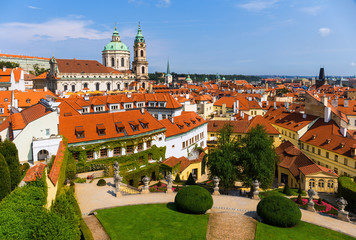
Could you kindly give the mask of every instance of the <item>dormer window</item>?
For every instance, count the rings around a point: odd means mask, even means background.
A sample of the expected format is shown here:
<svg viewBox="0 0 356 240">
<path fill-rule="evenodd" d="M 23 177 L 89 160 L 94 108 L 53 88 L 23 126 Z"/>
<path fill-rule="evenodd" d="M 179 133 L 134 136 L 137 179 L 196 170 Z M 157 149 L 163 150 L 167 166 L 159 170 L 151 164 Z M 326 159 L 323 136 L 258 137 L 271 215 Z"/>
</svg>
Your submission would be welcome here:
<svg viewBox="0 0 356 240">
<path fill-rule="evenodd" d="M 340 144 L 340 148 L 343 148 L 345 145 L 345 143 L 343 142 L 341 143 Z"/>
<path fill-rule="evenodd" d="M 3 114 L 4 112 L 4 108 L 0 108 L 0 114 Z"/>
<path fill-rule="evenodd" d="M 190 121 L 194 124 L 196 124 L 196 121 L 193 119 Z"/>
<path fill-rule="evenodd" d="M 75 129 L 75 134 L 77 138 L 83 138 L 85 137 L 84 130 L 83 126 L 76 126 Z"/>
<path fill-rule="evenodd" d="M 97 124 L 96 126 L 98 135 L 101 136 L 106 135 L 106 129 L 104 125 L 105 124 Z"/>
<path fill-rule="evenodd" d="M 5 98 L 4 101 L 7 102 L 8 102 L 8 98 Z"/>
<path fill-rule="evenodd" d="M 315 138 L 316 140 L 316 135 L 314 133 L 312 136 L 313 141 Z"/>
<path fill-rule="evenodd" d="M 31 99 L 26 99 L 26 103 L 30 103 L 31 101 Z"/>
<path fill-rule="evenodd" d="M 119 123 L 115 123 L 117 132 L 120 133 L 124 133 L 124 130 L 125 128 L 122 122 L 117 122 Z"/>
<path fill-rule="evenodd" d="M 150 102 L 149 105 L 149 107 L 155 107 L 155 102 Z"/>
<path fill-rule="evenodd" d="M 165 102 L 160 102 L 159 105 L 159 107 L 165 107 Z"/>
<path fill-rule="evenodd" d="M 178 125 L 179 129 L 181 129 L 185 126 L 183 124 L 179 123 L 177 123 L 177 127 Z"/>
<path fill-rule="evenodd" d="M 139 121 L 143 129 L 147 129 L 148 127 L 148 123 L 149 125 L 148 121 L 147 121 L 144 119 L 140 120 Z"/>
<path fill-rule="evenodd" d="M 328 145 L 331 141 L 331 139 L 327 139 L 326 142 Z"/>
<path fill-rule="evenodd" d="M 138 131 L 139 129 L 139 123 L 138 123 L 135 121 L 131 122 L 130 121 L 130 125 L 133 131 Z"/>
<path fill-rule="evenodd" d="M 191 126 L 190 125 L 190 123 L 186 121 L 183 122 L 186 124 L 187 127 Z"/>
</svg>

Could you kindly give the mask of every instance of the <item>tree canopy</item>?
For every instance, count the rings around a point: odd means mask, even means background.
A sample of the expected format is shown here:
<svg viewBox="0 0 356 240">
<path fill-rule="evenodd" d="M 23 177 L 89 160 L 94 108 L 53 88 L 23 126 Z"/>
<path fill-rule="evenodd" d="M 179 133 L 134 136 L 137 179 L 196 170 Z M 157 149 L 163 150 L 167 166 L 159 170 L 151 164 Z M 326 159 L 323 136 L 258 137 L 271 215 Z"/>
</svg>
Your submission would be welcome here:
<svg viewBox="0 0 356 240">
<path fill-rule="evenodd" d="M 17 187 L 21 180 L 21 176 L 20 165 L 18 155 L 18 151 L 15 144 L 8 140 L 3 141 L 5 142 L 0 142 L 0 151 L 1 153 L 4 157 L 7 163 L 9 169 L 11 180 L 11 188 L 12 190 Z"/>
<path fill-rule="evenodd" d="M 9 169 L 5 159 L 1 153 L 0 155 L 0 201 L 5 197 L 11 192 L 11 182 Z"/>
<path fill-rule="evenodd" d="M 0 68 L 6 67 L 7 68 L 14 68 L 19 67 L 19 64 L 14 62 L 10 62 L 0 61 Z"/>
</svg>

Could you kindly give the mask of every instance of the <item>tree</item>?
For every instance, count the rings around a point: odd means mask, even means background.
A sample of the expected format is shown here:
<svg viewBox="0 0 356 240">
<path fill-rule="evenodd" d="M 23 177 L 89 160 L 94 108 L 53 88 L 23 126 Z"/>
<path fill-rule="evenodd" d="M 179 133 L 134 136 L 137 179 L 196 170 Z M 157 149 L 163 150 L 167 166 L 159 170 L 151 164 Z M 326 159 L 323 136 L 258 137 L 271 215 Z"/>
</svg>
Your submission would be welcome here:
<svg viewBox="0 0 356 240">
<path fill-rule="evenodd" d="M 0 61 L 0 68 L 6 67 L 7 68 L 14 68 L 19 67 L 19 64 L 14 62 L 10 62 Z"/>
<path fill-rule="evenodd" d="M 287 195 L 287 196 L 291 196 L 292 194 L 290 189 L 288 183 L 286 183 L 284 189 L 283 188 L 283 193 Z"/>
<path fill-rule="evenodd" d="M 9 169 L 5 159 L 1 153 L 0 155 L 0 201 L 5 197 L 11 192 L 11 181 Z"/>
<path fill-rule="evenodd" d="M 240 150 L 239 158 L 239 165 L 241 166 L 241 170 L 239 173 L 239 178 L 243 181 L 245 185 L 252 186 L 252 182 L 257 179 L 260 183 L 262 188 L 266 188 L 272 185 L 274 174 L 275 166 L 277 158 L 273 144 L 273 140 L 269 137 L 263 126 L 257 125 L 256 127 L 251 129 L 247 134 L 241 141 L 242 146 Z"/>
<path fill-rule="evenodd" d="M 33 67 L 34 71 L 30 71 L 30 73 L 32 73 L 37 76 L 41 75 L 41 74 L 49 71 L 49 69 L 47 69 L 39 67 L 39 66 L 38 64 L 34 64 Z"/>
<path fill-rule="evenodd" d="M 11 182 L 11 188 L 12 190 L 16 188 L 20 182 L 21 180 L 21 173 L 19 160 L 18 155 L 18 151 L 15 144 L 8 140 L 3 141 L 5 142 L 0 142 L 0 151 L 1 153 L 4 157 L 7 163 L 10 174 Z"/>
<path fill-rule="evenodd" d="M 186 182 L 186 185 L 196 185 L 196 183 L 192 175 L 192 173 L 190 173 Z"/>
<path fill-rule="evenodd" d="M 218 139 L 218 146 L 214 149 L 209 152 L 207 165 L 210 173 L 210 178 L 217 176 L 220 178 L 220 186 L 225 188 L 233 186 L 235 181 L 237 180 L 238 172 L 238 165 L 237 167 L 238 159 L 238 142 L 234 139 L 231 138 L 232 132 L 232 125 L 226 125 L 221 129 L 219 130 Z"/>
</svg>

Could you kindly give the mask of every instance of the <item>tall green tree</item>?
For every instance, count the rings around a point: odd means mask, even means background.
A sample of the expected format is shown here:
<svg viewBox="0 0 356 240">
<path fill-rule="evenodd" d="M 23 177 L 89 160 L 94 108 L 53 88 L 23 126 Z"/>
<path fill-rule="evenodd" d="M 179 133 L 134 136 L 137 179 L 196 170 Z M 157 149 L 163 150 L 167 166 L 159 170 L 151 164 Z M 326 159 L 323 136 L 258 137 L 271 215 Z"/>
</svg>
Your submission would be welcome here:
<svg viewBox="0 0 356 240">
<path fill-rule="evenodd" d="M 0 155 L 0 201 L 5 197 L 11 192 L 11 181 L 9 169 L 5 159 L 1 153 Z"/>
<path fill-rule="evenodd" d="M 0 61 L 0 68 L 2 69 L 3 67 L 10 68 L 14 68 L 19 67 L 19 64 L 14 62 L 10 62 Z"/>
<path fill-rule="evenodd" d="M 18 155 L 18 151 L 15 144 L 8 140 L 3 141 L 5 142 L 0 142 L 0 152 L 4 157 L 7 163 L 10 174 L 11 180 L 11 188 L 12 190 L 16 188 L 20 182 L 21 180 L 21 173 L 19 160 Z"/>
<path fill-rule="evenodd" d="M 218 138 L 217 147 L 209 152 L 207 165 L 210 173 L 210 177 L 217 176 L 220 178 L 220 186 L 225 188 L 233 186 L 235 181 L 237 180 L 238 172 L 238 153 L 237 155 L 238 149 L 238 142 L 234 139 L 231 138 L 232 132 L 232 125 L 226 125 L 219 131 Z"/>
<path fill-rule="evenodd" d="M 274 176 L 275 167 L 277 156 L 273 144 L 273 140 L 268 135 L 263 126 L 257 125 L 256 127 L 251 129 L 247 134 L 241 141 L 242 146 L 240 150 L 239 159 L 239 165 L 241 166 L 241 170 L 239 173 L 239 178 L 243 181 L 245 185 L 252 186 L 252 182 L 257 179 L 260 183 L 262 188 L 267 188 L 271 186 L 273 182 Z"/>
</svg>

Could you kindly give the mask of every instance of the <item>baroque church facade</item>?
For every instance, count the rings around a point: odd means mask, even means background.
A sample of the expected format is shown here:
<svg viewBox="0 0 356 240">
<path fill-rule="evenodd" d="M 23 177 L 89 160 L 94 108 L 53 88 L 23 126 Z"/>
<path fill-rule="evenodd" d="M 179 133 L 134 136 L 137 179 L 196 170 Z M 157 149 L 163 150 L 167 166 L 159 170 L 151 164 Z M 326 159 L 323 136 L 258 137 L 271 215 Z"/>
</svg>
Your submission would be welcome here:
<svg viewBox="0 0 356 240">
<path fill-rule="evenodd" d="M 118 90 L 148 88 L 148 63 L 146 57 L 146 43 L 139 24 L 133 47 L 134 55 L 132 65 L 130 61 L 130 49 L 121 41 L 119 33 L 116 27 L 113 33 L 111 42 L 107 44 L 102 52 L 102 64 L 95 60 L 59 59 L 52 57 L 49 62 L 50 64 L 50 72 L 42 78 L 37 78 L 34 82 L 34 87 L 39 88 L 48 87 L 49 90 L 59 93 L 64 91 L 69 92 L 74 92 L 86 90 L 89 91 L 109 91 Z"/>
</svg>

